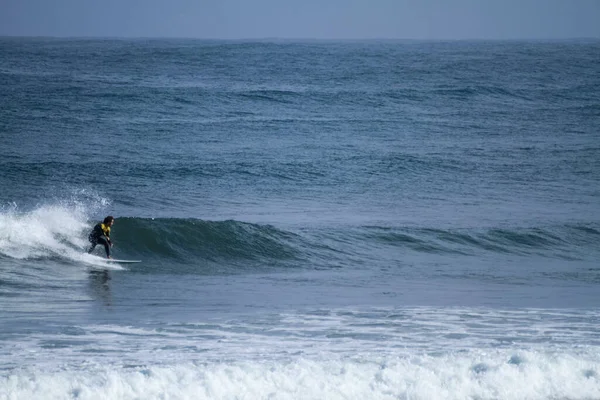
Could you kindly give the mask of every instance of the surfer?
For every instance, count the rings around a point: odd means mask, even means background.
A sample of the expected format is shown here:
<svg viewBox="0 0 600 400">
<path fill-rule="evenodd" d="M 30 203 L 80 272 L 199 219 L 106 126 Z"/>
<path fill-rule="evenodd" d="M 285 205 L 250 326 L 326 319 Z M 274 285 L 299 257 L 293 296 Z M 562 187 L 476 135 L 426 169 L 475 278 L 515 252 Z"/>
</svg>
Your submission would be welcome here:
<svg viewBox="0 0 600 400">
<path fill-rule="evenodd" d="M 92 252 L 98 244 L 102 244 L 104 246 L 108 260 L 112 258 L 110 254 L 110 248 L 112 247 L 112 243 L 110 239 L 110 231 L 113 224 L 115 220 L 113 216 L 107 216 L 102 223 L 98 223 L 93 229 L 88 238 L 91 243 L 91 246 L 88 253 Z"/>
</svg>

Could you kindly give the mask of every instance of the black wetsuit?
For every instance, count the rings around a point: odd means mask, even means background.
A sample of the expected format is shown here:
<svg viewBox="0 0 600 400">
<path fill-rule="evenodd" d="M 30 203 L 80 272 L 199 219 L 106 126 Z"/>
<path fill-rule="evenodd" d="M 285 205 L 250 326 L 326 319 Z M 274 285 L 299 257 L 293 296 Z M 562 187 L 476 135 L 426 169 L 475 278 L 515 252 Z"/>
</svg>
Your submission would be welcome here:
<svg viewBox="0 0 600 400">
<path fill-rule="evenodd" d="M 110 238 L 110 227 L 109 227 L 102 223 L 98 223 L 93 229 L 88 238 L 92 245 L 88 252 L 91 253 L 95 248 L 98 244 L 102 244 L 105 249 L 107 257 L 110 257 L 110 249 L 111 245 Z"/>
</svg>

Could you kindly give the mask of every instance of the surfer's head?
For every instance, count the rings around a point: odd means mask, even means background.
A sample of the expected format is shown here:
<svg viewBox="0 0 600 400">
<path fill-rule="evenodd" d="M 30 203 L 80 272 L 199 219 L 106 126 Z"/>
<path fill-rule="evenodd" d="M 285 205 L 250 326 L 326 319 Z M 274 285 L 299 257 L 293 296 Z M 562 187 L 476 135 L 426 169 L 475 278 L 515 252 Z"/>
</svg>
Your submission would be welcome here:
<svg viewBox="0 0 600 400">
<path fill-rule="evenodd" d="M 112 216 L 108 216 L 104 218 L 103 224 L 108 225 L 112 225 L 112 224 L 114 221 L 114 217 Z"/>
</svg>

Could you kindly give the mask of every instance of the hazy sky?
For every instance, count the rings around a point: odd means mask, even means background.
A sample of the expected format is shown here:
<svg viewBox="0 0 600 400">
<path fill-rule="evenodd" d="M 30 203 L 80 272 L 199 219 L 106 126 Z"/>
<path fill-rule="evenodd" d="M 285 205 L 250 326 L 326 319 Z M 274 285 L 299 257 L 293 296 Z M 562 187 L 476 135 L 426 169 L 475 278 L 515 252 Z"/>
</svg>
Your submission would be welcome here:
<svg viewBox="0 0 600 400">
<path fill-rule="evenodd" d="M 236 39 L 253 38 L 356 38 L 445 39 L 545 39 L 591 37 L 600 38 L 600 0 L 0 0 L 0 35 L 25 36 L 89 36 L 112 37 L 182 37 Z"/>
</svg>

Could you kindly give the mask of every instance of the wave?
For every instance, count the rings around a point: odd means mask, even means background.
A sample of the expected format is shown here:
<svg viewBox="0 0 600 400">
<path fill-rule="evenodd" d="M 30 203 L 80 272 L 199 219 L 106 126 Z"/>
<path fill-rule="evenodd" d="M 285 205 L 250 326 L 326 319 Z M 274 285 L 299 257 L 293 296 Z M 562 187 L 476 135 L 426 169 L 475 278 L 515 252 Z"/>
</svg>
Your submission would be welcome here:
<svg viewBox="0 0 600 400">
<path fill-rule="evenodd" d="M 303 268 L 328 268 L 342 264 L 348 265 L 357 260 L 377 260 L 381 251 L 399 259 L 411 252 L 427 254 L 478 256 L 483 253 L 520 255 L 525 256 L 531 255 L 570 260 L 585 259 L 600 251 L 600 227 L 593 223 L 577 223 L 543 227 L 506 227 L 451 229 L 424 227 L 362 226 L 344 227 L 337 226 L 291 229 L 262 224 L 232 220 L 214 221 L 191 218 L 147 218 L 118 216 L 112 235 L 116 257 L 150 260 L 155 264 L 173 263 L 191 265 L 230 265 L 235 267 L 265 265 L 284 267 L 294 265 Z M 89 244 L 86 237 L 96 221 L 89 217 L 89 207 L 68 203 L 40 206 L 28 212 L 19 212 L 16 207 L 0 209 L 0 257 L 15 259 L 60 259 L 79 263 Z"/>
<path fill-rule="evenodd" d="M 183 263 L 201 260 L 209 262 L 273 262 L 278 264 L 297 261 L 309 268 L 322 268 L 353 259 L 358 255 L 367 258 L 376 258 L 377 251 L 384 247 L 395 248 L 403 254 L 407 251 L 430 254 L 447 254 L 478 255 L 483 252 L 496 254 L 531 255 L 563 259 L 577 259 L 585 256 L 588 251 L 599 250 L 600 229 L 594 225 L 578 224 L 541 228 L 444 229 L 366 226 L 343 229 L 332 227 L 321 230 L 296 232 L 266 225 L 231 220 L 223 221 L 208 221 L 197 219 L 157 218 L 120 218 L 115 228 L 114 238 L 129 256 L 143 258 L 162 258 Z"/>
<path fill-rule="evenodd" d="M 199 262 L 221 264 L 235 264 L 241 262 L 259 262 L 267 260 L 282 262 L 294 259 L 300 254 L 296 246 L 300 241 L 299 236 L 268 225 L 261 225 L 235 221 L 205 221 L 197 219 L 143 218 L 118 217 L 111 236 L 115 244 L 113 251 L 117 258 L 140 258 L 160 264 L 164 262 L 184 264 L 195 264 Z M 87 237 L 96 221 L 89 219 L 85 212 L 63 205 L 39 206 L 30 212 L 19 212 L 13 209 L 0 212 L 0 257 L 19 260 L 61 260 L 73 263 L 89 263 L 95 261 L 86 254 L 89 244 Z M 101 256 L 103 249 L 99 245 L 94 252 Z"/>
<path fill-rule="evenodd" d="M 138 255 L 150 255 L 169 258 L 181 261 L 200 258 L 208 261 L 231 260 L 259 260 L 268 259 L 283 260 L 296 258 L 299 254 L 295 244 L 300 239 L 297 235 L 276 228 L 270 225 L 260 225 L 231 220 L 221 221 L 206 221 L 198 219 L 150 218 L 119 218 L 114 228 L 114 238 L 117 243 L 122 243 L 126 252 Z"/>
<path fill-rule="evenodd" d="M 120 218 L 115 228 L 114 239 L 123 246 L 123 251 L 135 257 L 162 257 L 181 262 L 188 260 L 223 261 L 314 261 L 319 258 L 326 264 L 359 253 L 367 257 L 382 247 L 392 247 L 422 253 L 475 255 L 485 252 L 501 254 L 536 255 L 566 259 L 575 259 L 580 256 L 581 250 L 599 250 L 600 229 L 594 225 L 578 224 L 541 228 L 444 229 L 365 226 L 348 229 L 330 228 L 313 232 L 309 230 L 298 233 L 272 226 L 231 220 L 221 221 L 208 221 L 197 219 L 157 218 Z"/>
<path fill-rule="evenodd" d="M 373 226 L 365 227 L 364 235 L 382 244 L 403 247 L 426 253 L 449 254 L 456 253 L 468 255 L 483 252 L 526 255 L 533 254 L 551 257 L 568 258 L 575 258 L 582 249 L 599 250 L 598 243 L 600 236 L 600 231 L 596 225 L 579 223 L 551 227 L 519 228 L 461 229 L 409 228 L 398 228 Z"/>
<path fill-rule="evenodd" d="M 600 360 L 594 351 L 578 354 L 523 351 L 518 354 L 500 351 L 474 351 L 468 354 L 442 355 L 414 355 L 407 357 L 384 357 L 356 355 L 353 359 L 334 358 L 327 360 L 316 360 L 299 357 L 291 360 L 235 361 L 224 360 L 219 362 L 193 361 L 167 365 L 137 365 L 121 366 L 85 364 L 52 371 L 36 368 L 16 370 L 0 377 L 0 398 L 90 399 L 94 398 L 147 399 L 167 397 L 171 399 L 230 399 L 234 398 L 345 399 L 349 398 L 374 399 L 433 399 L 437 398 L 452 399 L 590 399 L 600 397 L 598 370 Z"/>
</svg>

